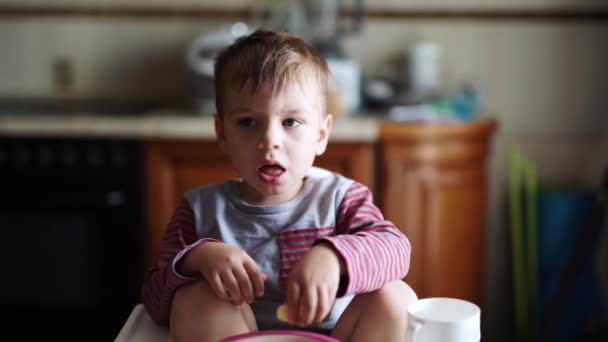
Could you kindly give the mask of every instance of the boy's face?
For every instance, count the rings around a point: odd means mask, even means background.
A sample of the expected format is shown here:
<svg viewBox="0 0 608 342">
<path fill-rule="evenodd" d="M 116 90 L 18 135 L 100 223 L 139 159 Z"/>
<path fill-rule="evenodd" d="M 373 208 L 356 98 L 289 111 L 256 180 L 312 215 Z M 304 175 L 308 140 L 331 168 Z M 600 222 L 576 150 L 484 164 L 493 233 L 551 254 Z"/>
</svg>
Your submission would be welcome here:
<svg viewBox="0 0 608 342">
<path fill-rule="evenodd" d="M 332 122 L 332 116 L 322 114 L 321 95 L 318 84 L 313 79 L 307 79 L 300 82 L 292 82 L 282 91 L 273 95 L 266 89 L 253 94 L 249 86 L 240 87 L 230 87 L 225 92 L 223 118 L 216 116 L 215 123 L 217 137 L 221 147 L 228 155 L 236 171 L 244 181 L 241 190 L 242 199 L 252 204 L 269 205 L 283 203 L 293 198 L 300 191 L 305 176 L 312 165 L 316 156 L 321 155 L 325 150 Z"/>
</svg>

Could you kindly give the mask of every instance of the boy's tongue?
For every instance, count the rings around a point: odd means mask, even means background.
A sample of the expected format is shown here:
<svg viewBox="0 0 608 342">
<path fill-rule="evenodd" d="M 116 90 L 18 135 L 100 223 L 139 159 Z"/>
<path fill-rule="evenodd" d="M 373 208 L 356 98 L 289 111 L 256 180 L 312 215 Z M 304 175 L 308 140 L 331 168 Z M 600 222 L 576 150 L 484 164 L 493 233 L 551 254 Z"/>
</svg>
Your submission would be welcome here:
<svg viewBox="0 0 608 342">
<path fill-rule="evenodd" d="M 276 165 L 265 165 L 260 168 L 260 172 L 266 175 L 273 176 L 277 176 L 281 174 L 284 170 L 280 167 Z"/>
</svg>

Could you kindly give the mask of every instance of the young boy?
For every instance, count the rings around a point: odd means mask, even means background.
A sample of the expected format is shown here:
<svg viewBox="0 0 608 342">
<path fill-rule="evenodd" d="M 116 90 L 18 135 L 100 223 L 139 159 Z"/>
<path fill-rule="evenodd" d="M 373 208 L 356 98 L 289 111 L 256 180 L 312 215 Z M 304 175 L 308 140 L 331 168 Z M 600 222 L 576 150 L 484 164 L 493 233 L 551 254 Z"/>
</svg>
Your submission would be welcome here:
<svg viewBox="0 0 608 342">
<path fill-rule="evenodd" d="M 156 264 L 148 271 L 142 293 L 147 312 L 157 323 L 168 324 L 175 341 L 214 341 L 227 336 L 264 329 L 298 328 L 327 333 L 343 341 L 404 341 L 408 304 L 416 299 L 415 293 L 402 279 L 409 268 L 410 244 L 406 237 L 390 222 L 385 220 L 372 201 L 372 194 L 365 186 L 335 173 L 312 167 L 314 159 L 325 151 L 332 124 L 332 116 L 325 111 L 325 97 L 329 71 L 326 63 L 317 51 L 300 38 L 291 34 L 259 30 L 238 40 L 219 54 L 215 67 L 216 106 L 215 126 L 218 142 L 241 178 L 197 188 L 185 194 L 166 230 Z M 288 323 L 277 320 L 277 306 L 287 303 Z"/>
</svg>

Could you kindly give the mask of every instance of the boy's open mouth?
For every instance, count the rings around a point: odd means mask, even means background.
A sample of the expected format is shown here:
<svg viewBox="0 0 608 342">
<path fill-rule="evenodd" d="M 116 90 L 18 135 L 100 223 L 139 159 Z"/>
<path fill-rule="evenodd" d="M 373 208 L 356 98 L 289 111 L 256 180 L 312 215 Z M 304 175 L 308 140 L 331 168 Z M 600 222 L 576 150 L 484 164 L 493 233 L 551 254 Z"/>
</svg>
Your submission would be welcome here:
<svg viewBox="0 0 608 342">
<path fill-rule="evenodd" d="M 276 183 L 282 174 L 284 174 L 286 170 L 282 165 L 272 162 L 274 163 L 267 163 L 263 165 L 258 168 L 258 175 L 263 182 L 270 183 Z"/>
</svg>

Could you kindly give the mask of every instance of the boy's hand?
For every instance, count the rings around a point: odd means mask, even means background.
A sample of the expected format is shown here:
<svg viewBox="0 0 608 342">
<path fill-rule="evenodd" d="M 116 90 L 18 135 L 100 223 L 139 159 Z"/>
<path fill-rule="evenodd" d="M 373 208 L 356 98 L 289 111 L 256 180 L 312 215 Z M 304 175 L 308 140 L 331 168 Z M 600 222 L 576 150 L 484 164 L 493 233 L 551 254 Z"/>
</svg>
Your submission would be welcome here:
<svg viewBox="0 0 608 342">
<path fill-rule="evenodd" d="M 229 301 L 236 305 L 240 305 L 244 301 L 250 305 L 254 299 L 254 293 L 257 297 L 264 295 L 264 282 L 267 278 L 259 269 L 251 257 L 241 249 L 221 242 L 208 242 L 198 246 L 186 256 L 183 267 L 186 271 L 189 269 L 195 272 L 200 272 L 207 280 L 215 294 L 221 299 Z"/>
<path fill-rule="evenodd" d="M 344 268 L 342 259 L 334 250 L 332 246 L 326 243 L 322 243 L 312 248 L 294 267 L 291 271 L 289 275 L 287 287 L 287 305 L 289 322 L 302 327 L 321 322 L 327 315 L 332 306 L 336 296 L 339 284 L 341 271 Z"/>
</svg>

